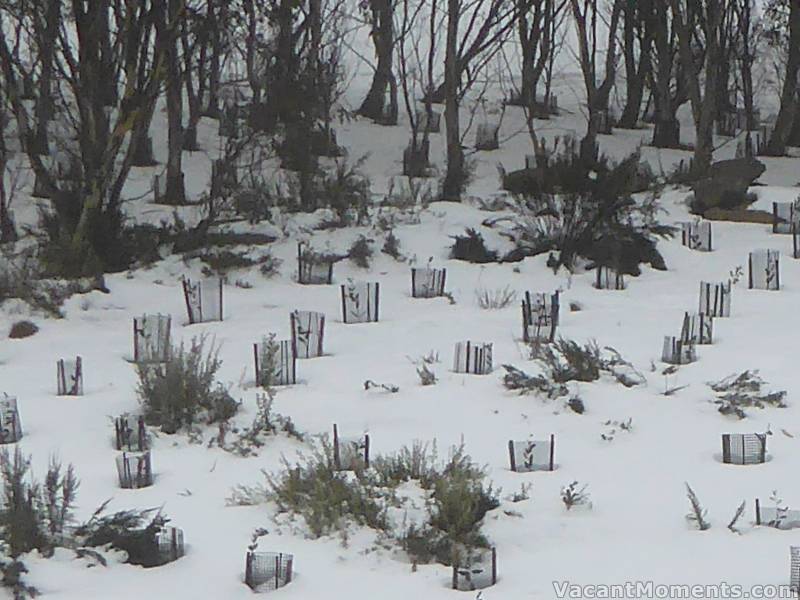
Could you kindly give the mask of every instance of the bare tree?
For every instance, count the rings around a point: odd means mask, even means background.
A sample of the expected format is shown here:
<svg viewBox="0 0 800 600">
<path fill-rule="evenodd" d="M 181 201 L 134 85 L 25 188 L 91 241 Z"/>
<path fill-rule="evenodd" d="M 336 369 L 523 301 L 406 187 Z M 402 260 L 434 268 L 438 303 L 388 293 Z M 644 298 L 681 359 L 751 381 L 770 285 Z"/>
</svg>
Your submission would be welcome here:
<svg viewBox="0 0 800 600">
<path fill-rule="evenodd" d="M 713 159 L 713 127 L 718 111 L 717 95 L 719 91 L 718 79 L 719 75 L 725 9 L 727 8 L 725 0 L 707 0 L 701 3 L 694 0 L 669 0 L 672 11 L 679 44 L 679 53 L 691 105 L 696 135 L 693 165 L 693 169 L 696 174 L 706 173 Z M 698 32 L 694 28 L 690 28 L 692 13 L 696 13 L 703 34 L 704 50 L 703 69 L 699 65 L 695 58 L 696 36 Z"/>
<path fill-rule="evenodd" d="M 598 152 L 597 143 L 597 136 L 599 132 L 603 113 L 607 115 L 610 93 L 615 82 L 617 58 L 616 51 L 616 33 L 625 0 L 614 0 L 607 28 L 607 42 L 605 58 L 605 69 L 601 80 L 597 69 L 599 37 L 603 35 L 599 30 L 600 8 L 598 0 L 571 0 L 572 13 L 577 29 L 579 56 L 586 94 L 586 103 L 588 111 L 587 132 L 580 144 L 580 156 L 585 162 L 590 163 L 597 159 Z"/>
<path fill-rule="evenodd" d="M 119 267 L 119 238 L 122 228 L 121 193 L 132 163 L 132 145 L 126 143 L 133 128 L 151 111 L 165 73 L 164 38 L 154 45 L 146 35 L 146 23 L 157 18 L 162 1 L 116 0 L 111 5 L 108 0 L 72 0 L 68 19 L 60 19 L 56 41 L 55 70 L 59 83 L 58 108 L 77 141 L 59 140 L 63 151 L 69 151 L 76 161 L 72 184 L 65 184 L 56 161 L 46 161 L 35 152 L 27 151 L 31 167 L 52 199 L 57 228 L 50 231 L 53 266 L 65 275 L 94 274 L 101 269 Z M 31 116 L 22 98 L 25 72 L 7 37 L 0 37 L 0 65 L 4 86 L 23 146 L 32 134 Z M 0 10 L 0 28 L 7 32 L 6 21 L 28 17 Z M 141 68 L 147 75 L 142 78 L 130 77 Z M 149 46 L 150 52 L 140 52 L 143 46 Z M 144 57 L 146 65 L 139 63 Z"/>
<path fill-rule="evenodd" d="M 393 65 L 394 48 L 395 44 L 394 15 L 396 4 L 396 0 L 366 0 L 365 9 L 371 29 L 370 36 L 374 46 L 377 60 L 370 88 L 357 112 L 361 115 L 387 125 L 396 125 L 398 117 L 398 90 Z M 388 91 L 388 107 L 386 106 Z"/>
<path fill-rule="evenodd" d="M 681 62 L 677 57 L 677 37 L 671 12 L 666 2 L 652 0 L 648 6 L 650 11 L 646 19 L 646 25 L 651 31 L 650 36 L 653 40 L 652 67 L 650 73 L 650 84 L 654 105 L 654 129 L 652 143 L 657 148 L 680 148 L 680 124 L 677 118 L 677 109 L 689 99 Z"/>
<path fill-rule="evenodd" d="M 617 126 L 621 128 L 632 129 L 636 128 L 639 120 L 646 82 L 650 74 L 651 64 L 652 28 L 646 25 L 651 12 L 650 5 L 653 0 L 626 0 L 623 12 L 623 53 L 625 58 L 626 88 L 626 103 L 618 121 Z"/>
<path fill-rule="evenodd" d="M 163 199 L 165 203 L 177 205 L 186 203 L 182 159 L 184 130 L 183 121 L 183 71 L 181 65 L 178 37 L 172 33 L 179 30 L 183 24 L 185 8 L 182 0 L 166 0 L 166 10 L 159 11 L 160 17 L 156 19 L 155 24 L 157 38 L 166 51 L 166 98 L 168 137 L 168 154 L 166 166 L 166 183 Z"/>
<path fill-rule="evenodd" d="M 800 121 L 800 4 L 790 0 L 788 10 L 788 51 L 780 107 L 773 132 L 766 151 L 769 156 L 781 156 L 785 154 L 790 135 L 794 126 Z"/>
</svg>

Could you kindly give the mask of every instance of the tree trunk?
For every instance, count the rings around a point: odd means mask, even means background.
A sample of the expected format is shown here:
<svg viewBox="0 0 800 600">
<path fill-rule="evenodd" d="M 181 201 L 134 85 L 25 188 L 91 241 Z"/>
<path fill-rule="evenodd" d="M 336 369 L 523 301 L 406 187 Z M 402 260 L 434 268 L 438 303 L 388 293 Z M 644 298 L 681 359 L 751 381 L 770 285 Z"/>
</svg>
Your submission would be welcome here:
<svg viewBox="0 0 800 600">
<path fill-rule="evenodd" d="M 800 102 L 798 98 L 800 67 L 800 2 L 790 2 L 789 26 L 790 30 L 789 37 L 789 48 L 785 79 L 781 96 L 781 106 L 775 123 L 775 127 L 765 153 L 770 156 L 781 156 L 785 155 L 790 136 L 795 120 Z"/>
<path fill-rule="evenodd" d="M 166 97 L 168 128 L 168 154 L 166 170 L 165 192 L 164 196 L 166 203 L 177 205 L 185 204 L 186 200 L 182 167 L 183 135 L 183 111 L 182 76 L 180 63 L 177 36 L 172 34 L 167 42 L 166 51 L 167 70 L 168 74 L 166 85 Z M 170 28 L 177 26 L 178 15 L 180 8 L 181 0 L 168 0 L 168 7 L 169 12 L 168 21 Z"/>
<path fill-rule="evenodd" d="M 214 6 L 218 0 L 208 0 L 207 7 L 208 28 L 211 33 L 211 56 L 209 69 L 208 98 L 207 104 L 204 110 L 204 115 L 214 118 L 219 116 L 219 105 L 221 73 L 223 58 L 223 41 L 221 35 L 221 24 L 226 23 L 224 11 L 225 2 L 220 2 L 219 7 Z"/>
<path fill-rule="evenodd" d="M 458 93 L 460 74 L 458 68 L 457 54 L 458 50 L 458 20 L 460 16 L 460 0 L 448 0 L 447 32 L 446 38 L 445 75 L 445 110 L 447 169 L 442 188 L 442 200 L 460 202 L 465 179 L 464 166 L 464 156 L 460 138 L 459 109 L 459 100 Z"/>
<path fill-rule="evenodd" d="M 396 86 L 391 84 L 393 77 L 393 50 L 394 46 L 393 7 L 392 0 L 368 0 L 373 21 L 371 34 L 377 60 L 377 64 L 369 91 L 358 110 L 358 114 L 371 119 L 379 123 L 389 125 L 396 125 L 398 116 L 396 92 Z M 390 100 L 387 112 L 386 103 L 387 89 L 393 96 Z"/>
<path fill-rule="evenodd" d="M 645 82 L 650 69 L 650 39 L 643 22 L 642 15 L 648 14 L 645 7 L 637 8 L 637 3 L 643 5 L 647 0 L 627 0 L 624 21 L 624 50 L 626 74 L 626 104 L 616 127 L 627 129 L 635 129 L 638 124 L 644 94 Z M 637 30 L 645 29 L 645 34 L 639 37 L 639 55 L 637 60 L 636 52 Z"/>
</svg>

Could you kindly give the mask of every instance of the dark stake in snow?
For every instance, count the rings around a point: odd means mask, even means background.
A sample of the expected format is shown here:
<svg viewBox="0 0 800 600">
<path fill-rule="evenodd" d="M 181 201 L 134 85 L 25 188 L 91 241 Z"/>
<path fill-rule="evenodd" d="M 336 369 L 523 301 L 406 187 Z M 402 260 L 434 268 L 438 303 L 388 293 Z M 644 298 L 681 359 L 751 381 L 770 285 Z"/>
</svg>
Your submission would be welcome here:
<svg viewBox="0 0 800 600">
<path fill-rule="evenodd" d="M 153 477 L 150 450 L 143 452 L 124 452 L 116 458 L 116 462 L 120 487 L 124 489 L 137 489 L 151 486 L 153 483 Z"/>
<path fill-rule="evenodd" d="M 685 365 L 696 361 L 696 353 L 694 344 L 683 342 L 680 337 L 670 336 L 665 336 L 662 351 L 662 361 L 668 364 L 677 365 Z"/>
<path fill-rule="evenodd" d="M 496 584 L 497 580 L 497 550 L 493 548 L 488 552 L 480 552 L 476 555 L 470 556 L 462 560 L 458 563 L 454 563 L 452 567 L 452 589 L 463 591 L 474 591 L 487 588 Z"/>
<path fill-rule="evenodd" d="M 160 564 L 166 564 L 175 561 L 185 555 L 184 534 L 182 530 L 178 528 L 170 526 L 164 526 L 155 533 L 155 543 L 157 548 Z"/>
<path fill-rule="evenodd" d="M 780 283 L 779 262 L 780 254 L 778 250 L 760 249 L 754 251 L 749 254 L 748 265 L 748 289 L 755 289 L 776 291 L 780 290 Z"/>
<path fill-rule="evenodd" d="M 773 219 L 772 232 L 776 234 L 791 234 L 800 222 L 800 207 L 797 202 L 772 202 Z"/>
<path fill-rule="evenodd" d="M 702 221 L 698 222 L 691 222 L 681 223 L 682 244 L 690 249 L 699 251 L 708 252 L 712 251 L 713 247 L 712 242 L 712 229 L 710 221 Z"/>
<path fill-rule="evenodd" d="M 338 426 L 334 423 L 333 428 L 333 455 L 335 469 L 341 471 L 352 471 L 364 469 L 369 467 L 370 436 L 367 434 L 360 438 L 354 438 L 350 437 L 346 438 L 339 436 Z"/>
<path fill-rule="evenodd" d="M 455 347 L 453 371 L 457 373 L 461 373 L 479 375 L 483 375 L 491 373 L 493 369 L 493 347 L 492 343 L 478 343 L 466 341 L 458 342 Z"/>
<path fill-rule="evenodd" d="M 171 316 L 158 314 L 156 315 L 144 315 L 133 320 L 134 349 L 134 362 L 138 364 L 169 362 L 171 346 L 170 342 Z"/>
<path fill-rule="evenodd" d="M 0 444 L 6 444 L 15 443 L 20 440 L 23 436 L 22 428 L 17 405 L 17 398 L 4 394 L 0 399 Z"/>
<path fill-rule="evenodd" d="M 193 324 L 223 320 L 223 279 L 215 278 L 192 283 L 188 278 L 183 280 L 183 288 L 189 323 Z"/>
<path fill-rule="evenodd" d="M 57 363 L 57 395 L 62 396 L 78 396 L 83 395 L 83 379 L 82 358 L 79 356 L 72 360 L 60 359 Z"/>
<path fill-rule="evenodd" d="M 693 314 L 686 312 L 684 316 L 681 333 L 681 341 L 683 344 L 704 345 L 713 344 L 713 317 L 703 313 Z"/>
<path fill-rule="evenodd" d="M 343 322 L 347 324 L 359 323 L 378 322 L 379 314 L 380 284 L 376 282 L 372 283 L 362 282 L 349 282 L 341 286 L 341 294 L 342 316 Z"/>
<path fill-rule="evenodd" d="M 595 286 L 597 289 L 610 290 L 625 290 L 625 284 L 623 274 L 608 266 L 598 265 L 596 268 L 596 273 Z"/>
<path fill-rule="evenodd" d="M 550 294 L 526 292 L 522 304 L 523 330 L 523 339 L 526 343 L 535 342 L 545 342 L 549 343 L 554 342 L 558 323 L 560 306 L 559 305 L 559 293 Z"/>
<path fill-rule="evenodd" d="M 511 470 L 517 472 L 544 471 L 554 471 L 554 463 L 555 436 L 551 434 L 550 439 L 545 441 L 539 440 L 513 441 L 508 442 L 509 457 Z"/>
<path fill-rule="evenodd" d="M 319 255 L 303 243 L 298 243 L 297 251 L 298 269 L 298 283 L 318 285 L 331 284 L 333 279 L 333 260 Z"/>
<path fill-rule="evenodd" d="M 699 313 L 705 314 L 714 317 L 730 317 L 731 305 L 731 283 L 730 281 L 719 283 L 700 282 L 699 307 Z"/>
<path fill-rule="evenodd" d="M 413 298 L 428 298 L 441 297 L 445 295 L 446 269 L 424 268 L 411 268 L 411 292 Z"/>
<path fill-rule="evenodd" d="M 318 312 L 296 310 L 290 314 L 291 339 L 293 355 L 297 358 L 315 358 L 323 355 L 323 346 L 325 326 L 325 315 Z"/>
<path fill-rule="evenodd" d="M 292 385 L 297 383 L 296 370 L 296 358 L 292 348 L 292 342 L 288 340 L 277 341 L 272 336 L 263 339 L 261 343 L 255 343 L 253 346 L 255 366 L 256 385 L 266 387 L 280 385 Z"/>
<path fill-rule="evenodd" d="M 126 414 L 115 419 L 115 448 L 120 451 L 133 452 L 143 452 L 147 450 L 149 446 L 149 442 L 144 421 L 144 417 L 140 415 L 134 415 Z"/>
</svg>

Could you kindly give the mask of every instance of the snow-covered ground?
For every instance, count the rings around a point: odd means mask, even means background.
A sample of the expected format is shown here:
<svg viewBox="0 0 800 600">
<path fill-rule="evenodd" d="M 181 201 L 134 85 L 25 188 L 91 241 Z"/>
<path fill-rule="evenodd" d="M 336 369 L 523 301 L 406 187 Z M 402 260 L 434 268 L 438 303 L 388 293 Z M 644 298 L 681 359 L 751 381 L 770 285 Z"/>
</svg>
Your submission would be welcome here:
<svg viewBox="0 0 800 600">
<path fill-rule="evenodd" d="M 338 286 L 301 286 L 294 282 L 297 235 L 282 237 L 269 248 L 283 262 L 280 275 L 267 281 L 256 271 L 235 275 L 253 283 L 252 289 L 225 286 L 225 321 L 187 327 L 180 276 L 199 276 L 201 264 L 171 257 L 151 268 L 106 277 L 110 294 L 95 292 L 70 298 L 60 321 L 36 316 L 41 332 L 23 341 L 5 339 L 11 323 L 23 316 L 11 304 L 0 308 L 0 390 L 18 397 L 25 436 L 19 446 L 34 457 L 34 472 L 41 477 L 52 454 L 76 466 L 81 483 L 77 516 L 86 519 L 102 501 L 112 497 L 110 509 L 161 507 L 187 537 L 187 555 L 174 563 L 150 570 L 120 564 L 89 569 L 65 550 L 48 560 L 28 556 L 29 580 L 49 599 L 111 598 L 228 599 L 252 597 L 243 580 L 245 550 L 255 527 L 268 529 L 259 549 L 294 553 L 296 578 L 275 597 L 303 599 L 445 599 L 465 594 L 448 590 L 449 568 L 422 564 L 415 573 L 398 554 L 377 547 L 374 533 L 354 529 L 345 546 L 339 538 L 306 539 L 301 523 L 276 525 L 269 506 L 230 507 L 225 504 L 233 486 L 261 482 L 261 469 L 274 470 L 309 447 L 285 437 L 273 437 L 257 457 L 245 458 L 190 443 L 184 435 L 159 435 L 152 444 L 156 485 L 136 491 L 118 489 L 112 442 L 114 416 L 137 409 L 135 369 L 131 363 L 133 317 L 147 313 L 171 313 L 175 342 L 208 332 L 221 346 L 221 379 L 244 404 L 237 421 L 248 425 L 256 409 L 251 345 L 269 332 L 288 338 L 290 310 L 314 310 L 326 313 L 325 357 L 299 362 L 300 385 L 280 389 L 274 407 L 308 434 L 330 433 L 333 422 L 344 435 L 370 434 L 373 454 L 391 453 L 416 440 L 436 442 L 441 456 L 460 441 L 506 496 L 531 483 L 530 500 L 503 504 L 487 516 L 484 530 L 498 550 L 499 583 L 481 593 L 484 600 L 557 597 L 552 581 L 591 584 L 649 580 L 665 584 L 788 584 L 790 544 L 800 543 L 800 533 L 753 527 L 753 500 L 777 490 L 790 507 L 800 503 L 800 431 L 794 349 L 799 325 L 800 263 L 791 259 L 791 236 L 772 235 L 767 225 L 714 223 L 714 252 L 699 254 L 681 246 L 679 239 L 658 242 L 669 271 L 644 270 L 623 292 L 594 290 L 592 274 L 554 275 L 541 257 L 514 264 L 480 266 L 448 260 L 449 238 L 489 216 L 468 202 L 460 205 L 433 203 L 418 223 L 395 227 L 404 254 L 447 268 L 447 287 L 457 301 L 411 299 L 409 266 L 378 253 L 368 272 L 346 262 L 335 265 L 335 283 L 351 278 L 381 283 L 381 321 L 373 324 L 343 325 Z M 519 304 L 493 312 L 478 308 L 475 289 L 507 286 L 521 292 L 562 290 L 561 336 L 615 347 L 647 377 L 647 386 L 626 389 L 608 380 L 579 386 L 588 410 L 579 416 L 558 402 L 507 393 L 501 383 L 504 362 L 531 371 L 520 337 Z M 715 344 L 699 348 L 699 361 L 681 368 L 670 384 L 688 387 L 667 398 L 660 354 L 664 335 L 678 335 L 684 311 L 697 311 L 699 281 L 722 281 L 758 247 L 781 250 L 781 292 L 747 291 L 745 280 L 734 286 L 732 316 L 715 322 Z M 399 172 L 406 127 L 385 128 L 359 120 L 340 125 L 338 138 L 354 158 L 371 153 L 364 166 L 378 195 Z M 788 409 L 752 409 L 746 421 L 731 420 L 717 413 L 707 382 L 747 369 L 758 369 L 773 390 L 788 390 Z M 516 170 L 530 151 L 521 115 L 509 108 L 502 127 L 500 151 L 477 154 L 476 178 L 468 194 L 485 197 L 498 191 L 497 163 Z M 556 471 L 522 474 L 508 470 L 507 440 L 556 435 Z M 746 467 L 721 464 L 720 433 L 761 432 L 770 427 L 767 464 Z M 757 208 L 797 197 L 798 159 L 767 159 Z M 495 371 L 485 377 L 452 373 L 454 344 L 462 340 L 493 342 Z M 84 358 L 85 396 L 73 398 L 55 396 L 55 361 L 80 354 Z M 382 243 L 382 233 L 366 228 L 304 233 L 317 245 L 345 249 L 361 233 Z M 712 529 L 702 533 L 687 526 L 684 483 L 690 482 L 708 511 Z M 188 192 L 197 196 L 207 185 L 210 157 L 203 152 L 185 156 Z M 558 491 L 574 479 L 589 484 L 593 509 L 566 512 Z M 565 115 L 540 124 L 544 135 L 583 130 L 583 117 L 564 91 Z M 602 149 L 621 158 L 652 131 L 619 131 L 601 138 Z M 409 359 L 434 350 L 443 361 L 433 366 L 440 383 L 423 388 Z M 665 223 L 689 220 L 684 191 L 670 190 L 662 197 Z M 643 156 L 664 173 L 689 153 L 644 148 Z M 128 206 L 130 215 L 155 220 L 171 212 L 141 200 Z M 127 191 L 131 197 L 146 191 L 154 169 L 134 169 Z M 200 137 L 212 157 L 216 146 L 216 121 L 203 120 Z M 630 420 L 634 429 L 603 441 L 607 420 Z M 725 527 L 742 500 L 748 501 L 739 536 Z M 365 378 L 400 386 L 396 395 L 363 388 Z M 443 138 L 434 135 L 431 156 L 444 169 Z M 157 152 L 165 146 L 165 128 L 153 127 Z M 717 157 L 732 157 L 735 143 L 721 147 Z M 491 231 L 484 232 L 491 247 L 502 243 Z M 569 312 L 570 301 L 582 304 L 580 312 Z M 691 127 L 682 136 L 691 142 Z"/>
</svg>

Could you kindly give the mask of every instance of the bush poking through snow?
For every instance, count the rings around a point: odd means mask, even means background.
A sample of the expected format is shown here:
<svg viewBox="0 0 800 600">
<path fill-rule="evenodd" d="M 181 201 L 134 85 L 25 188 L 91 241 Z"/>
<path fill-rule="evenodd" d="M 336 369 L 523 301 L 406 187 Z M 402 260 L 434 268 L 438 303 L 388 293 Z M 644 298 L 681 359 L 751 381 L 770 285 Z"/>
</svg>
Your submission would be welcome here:
<svg viewBox="0 0 800 600">
<path fill-rule="evenodd" d="M 401 261 L 405 259 L 400 249 L 400 241 L 394 233 L 394 231 L 389 231 L 384 241 L 381 251 L 397 261 Z"/>
<path fill-rule="evenodd" d="M 720 413 L 724 415 L 734 415 L 743 420 L 747 415 L 744 409 L 752 407 L 764 409 L 766 405 L 785 409 L 786 391 L 772 392 L 762 392 L 762 387 L 767 384 L 758 374 L 757 370 L 747 370 L 739 374 L 733 374 L 717 382 L 708 384 L 718 397 L 712 401 L 717 405 Z"/>
<path fill-rule="evenodd" d="M 385 530 L 389 527 L 383 498 L 388 492 L 371 485 L 367 474 L 363 470 L 353 473 L 337 471 L 335 466 L 333 448 L 324 440 L 320 446 L 300 464 L 293 466 L 284 461 L 284 471 L 276 477 L 265 473 L 266 485 L 263 491 L 267 499 L 275 501 L 280 511 L 302 516 L 310 532 L 315 538 L 344 530 L 348 523 L 352 522 L 378 530 Z M 240 493 L 247 488 L 239 488 Z M 250 497 L 255 496 L 250 489 Z"/>
<path fill-rule="evenodd" d="M 420 380 L 420 384 L 424 386 L 432 385 L 436 384 L 438 380 L 436 374 L 429 368 L 427 364 L 423 363 L 416 369 L 418 376 Z"/>
<path fill-rule="evenodd" d="M 430 491 L 429 516 L 427 523 L 408 527 L 402 539 L 403 546 L 413 562 L 426 563 L 433 560 L 449 566 L 476 548 L 487 548 L 491 545 L 481 531 L 482 521 L 486 514 L 499 506 L 498 492 L 487 482 L 485 470 L 476 465 L 464 451 L 462 446 L 452 451 L 450 460 L 445 464 L 443 469 L 432 472 L 427 480 L 421 480 L 419 485 Z"/>
<path fill-rule="evenodd" d="M 3 542 L 7 545 L 9 555 L 14 558 L 35 549 L 48 556 L 55 546 L 61 543 L 66 524 L 70 522 L 79 482 L 71 465 L 63 473 L 60 463 L 52 459 L 43 485 L 30 478 L 30 458 L 23 455 L 18 446 L 11 455 L 5 448 L 0 453 L 0 475 L 2 479 L 2 509 L 0 513 L 0 531 Z"/>
<path fill-rule="evenodd" d="M 370 266 L 373 253 L 372 244 L 373 242 L 362 235 L 351 244 L 348 253 L 348 259 L 359 267 L 367 270 Z"/>
<path fill-rule="evenodd" d="M 473 228 L 468 228 L 464 235 L 459 235 L 453 236 L 454 242 L 451 247 L 450 258 L 479 264 L 497 262 L 498 258 L 497 252 L 487 248 L 482 235 Z"/>
<path fill-rule="evenodd" d="M 371 380 L 366 380 L 364 383 L 364 390 L 368 391 L 371 389 L 379 389 L 385 391 L 389 393 L 396 393 L 400 390 L 399 386 L 393 384 L 389 384 L 377 383 Z"/>
<path fill-rule="evenodd" d="M 556 383 L 542 375 L 530 375 L 521 370 L 511 365 L 502 365 L 506 372 L 503 378 L 503 385 L 509 390 L 519 392 L 520 395 L 531 393 L 536 393 L 551 399 L 568 395 L 570 390 L 565 385 Z"/>
<path fill-rule="evenodd" d="M 590 496 L 588 492 L 587 493 L 588 484 L 580 485 L 578 481 L 573 481 L 566 486 L 562 487 L 560 494 L 562 502 L 563 502 L 567 510 L 571 510 L 573 507 L 580 506 L 590 506 L 589 500 Z"/>
<path fill-rule="evenodd" d="M 530 499 L 530 491 L 533 485 L 529 483 L 522 483 L 520 486 L 520 490 L 512 494 L 507 498 L 510 502 L 515 503 Z"/>
<path fill-rule="evenodd" d="M 583 414 L 585 411 L 585 406 L 583 400 L 578 396 L 574 395 L 567 401 L 567 406 L 574 412 L 578 414 Z"/>
<path fill-rule="evenodd" d="M 148 424 L 160 427 L 164 433 L 173 434 L 184 428 L 202 423 L 209 424 L 227 421 L 238 411 L 238 405 L 223 385 L 215 381 L 215 376 L 222 363 L 218 356 L 218 350 L 213 343 L 206 350 L 206 336 L 192 339 L 190 347 L 186 348 L 183 343 L 172 350 L 171 361 L 162 366 L 137 365 L 139 380 L 137 392 L 143 406 L 145 420 Z"/>
<path fill-rule="evenodd" d="M 508 286 L 504 286 L 506 287 L 493 289 L 480 288 L 475 291 L 476 298 L 479 308 L 486 310 L 500 310 L 506 308 L 516 301 L 517 297 L 517 292 Z"/>
<path fill-rule="evenodd" d="M 169 561 L 160 553 L 156 535 L 169 520 L 159 511 L 153 509 L 143 510 L 126 510 L 103 516 L 108 501 L 98 508 L 89 520 L 76 529 L 75 536 L 84 546 L 92 547 L 107 546 L 117 550 L 124 551 L 127 555 L 126 563 L 147 567 L 157 567 Z"/>
<path fill-rule="evenodd" d="M 8 337 L 11 339 L 23 339 L 35 335 L 39 330 L 38 326 L 34 323 L 27 320 L 18 321 L 13 324 L 9 332 Z"/>
<path fill-rule="evenodd" d="M 437 451 L 435 442 L 431 445 L 416 440 L 411 446 L 404 446 L 397 452 L 391 455 L 384 455 L 378 456 L 371 460 L 370 466 L 374 476 L 376 485 L 380 487 L 394 487 L 410 481 L 416 481 L 424 489 L 430 489 L 438 474 L 437 465 Z"/>
<path fill-rule="evenodd" d="M 707 511 L 702 506 L 697 496 L 688 483 L 685 483 L 687 494 L 691 509 L 691 512 L 686 515 L 687 520 L 695 525 L 699 530 L 703 531 L 708 530 L 711 526 L 706 520 Z"/>
<path fill-rule="evenodd" d="M 283 433 L 302 442 L 304 438 L 302 433 L 298 431 L 291 418 L 273 412 L 272 407 L 274 399 L 274 393 L 272 389 L 265 389 L 265 393 L 256 395 L 257 412 L 251 424 L 245 427 L 230 426 L 227 422 L 220 422 L 220 433 L 211 441 L 223 449 L 242 457 L 254 456 L 266 443 L 267 438 Z M 230 435 L 234 436 L 232 440 L 229 440 Z"/>
<path fill-rule="evenodd" d="M 642 384 L 645 380 L 641 374 L 613 348 L 608 346 L 601 349 L 597 343 L 592 340 L 583 345 L 571 340 L 561 338 L 552 344 L 539 344 L 534 358 L 553 381 L 557 383 L 567 383 L 571 381 L 591 382 L 598 380 L 603 372 L 614 377 L 618 382 L 626 387 L 631 387 Z"/>
</svg>

